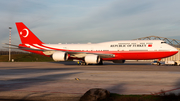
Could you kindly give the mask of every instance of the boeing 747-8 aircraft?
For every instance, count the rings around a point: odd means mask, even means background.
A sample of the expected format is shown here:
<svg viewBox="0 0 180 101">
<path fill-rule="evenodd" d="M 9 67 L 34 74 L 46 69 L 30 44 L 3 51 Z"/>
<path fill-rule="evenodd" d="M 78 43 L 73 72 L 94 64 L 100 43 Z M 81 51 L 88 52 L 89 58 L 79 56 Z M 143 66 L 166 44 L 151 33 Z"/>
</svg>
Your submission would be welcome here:
<svg viewBox="0 0 180 101">
<path fill-rule="evenodd" d="M 56 61 L 64 61 L 72 59 L 79 60 L 83 62 L 81 63 L 85 65 L 92 64 L 102 64 L 104 60 L 105 61 L 112 61 L 115 63 L 124 63 L 126 59 L 127 60 L 142 60 L 155 59 L 159 59 L 171 56 L 177 53 L 178 51 L 177 49 L 167 44 L 163 41 L 159 40 L 138 40 L 118 41 L 112 41 L 108 42 L 96 43 L 90 44 L 92 43 L 84 44 L 46 44 L 39 40 L 22 22 L 16 22 L 17 29 L 22 43 L 18 45 L 13 45 L 11 46 L 16 46 L 20 49 L 30 52 L 51 57 Z"/>
</svg>

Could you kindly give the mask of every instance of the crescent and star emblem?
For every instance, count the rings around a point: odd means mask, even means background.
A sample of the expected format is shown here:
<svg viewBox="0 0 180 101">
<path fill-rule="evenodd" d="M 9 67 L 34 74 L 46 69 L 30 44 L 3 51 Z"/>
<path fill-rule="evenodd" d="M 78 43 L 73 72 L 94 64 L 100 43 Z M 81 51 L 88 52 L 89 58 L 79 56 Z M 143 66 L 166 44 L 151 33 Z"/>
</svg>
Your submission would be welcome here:
<svg viewBox="0 0 180 101">
<path fill-rule="evenodd" d="M 25 39 L 29 34 L 29 33 L 28 29 L 24 28 L 20 33 L 22 35 L 22 31 L 25 30 L 26 31 L 26 35 L 23 36 Z"/>
</svg>

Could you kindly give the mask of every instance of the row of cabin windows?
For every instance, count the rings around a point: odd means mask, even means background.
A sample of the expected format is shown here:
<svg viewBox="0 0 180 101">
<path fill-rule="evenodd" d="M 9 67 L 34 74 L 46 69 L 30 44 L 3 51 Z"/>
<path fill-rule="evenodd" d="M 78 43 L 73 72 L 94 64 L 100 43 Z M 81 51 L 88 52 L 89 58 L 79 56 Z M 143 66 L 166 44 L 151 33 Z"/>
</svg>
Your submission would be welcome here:
<svg viewBox="0 0 180 101">
<path fill-rule="evenodd" d="M 136 43 L 117 43 L 120 44 L 138 44 Z M 154 44 L 152 43 L 139 43 L 142 44 Z M 160 42 L 163 43 L 167 43 L 165 42 Z"/>
<path fill-rule="evenodd" d="M 110 51 L 108 50 L 72 50 L 75 51 Z"/>
<path fill-rule="evenodd" d="M 109 50 L 71 50 L 74 51 L 111 51 Z M 111 50 L 114 51 L 125 51 L 123 50 Z"/>
</svg>

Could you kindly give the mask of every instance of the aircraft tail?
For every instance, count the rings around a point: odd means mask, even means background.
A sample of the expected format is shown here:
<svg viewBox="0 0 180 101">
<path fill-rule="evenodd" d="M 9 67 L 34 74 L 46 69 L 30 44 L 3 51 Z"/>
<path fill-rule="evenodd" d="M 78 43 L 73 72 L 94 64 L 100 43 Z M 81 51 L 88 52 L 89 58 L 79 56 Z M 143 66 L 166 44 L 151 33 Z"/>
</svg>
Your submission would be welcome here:
<svg viewBox="0 0 180 101">
<path fill-rule="evenodd" d="M 41 44 L 44 43 L 40 41 L 27 27 L 21 22 L 17 22 L 15 23 L 20 37 L 22 44 Z"/>
</svg>

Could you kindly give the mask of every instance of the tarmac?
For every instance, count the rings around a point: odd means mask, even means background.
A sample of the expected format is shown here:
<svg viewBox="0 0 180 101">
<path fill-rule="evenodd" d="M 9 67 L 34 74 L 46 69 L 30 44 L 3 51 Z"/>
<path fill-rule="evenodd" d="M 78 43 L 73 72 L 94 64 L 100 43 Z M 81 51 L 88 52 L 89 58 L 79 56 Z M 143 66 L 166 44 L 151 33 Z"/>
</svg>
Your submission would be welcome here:
<svg viewBox="0 0 180 101">
<path fill-rule="evenodd" d="M 0 100 L 24 100 L 53 101 L 78 101 L 81 96 L 87 91 L 92 88 L 101 88 L 106 89 L 112 93 L 125 94 L 160 94 L 165 92 L 170 93 L 172 92 L 177 94 L 180 93 L 180 66 L 161 66 L 151 65 L 150 62 L 128 62 L 124 64 L 118 64 L 106 63 L 103 65 L 94 65 L 82 66 L 78 65 L 74 62 L 0 62 Z"/>
</svg>

